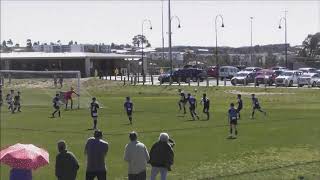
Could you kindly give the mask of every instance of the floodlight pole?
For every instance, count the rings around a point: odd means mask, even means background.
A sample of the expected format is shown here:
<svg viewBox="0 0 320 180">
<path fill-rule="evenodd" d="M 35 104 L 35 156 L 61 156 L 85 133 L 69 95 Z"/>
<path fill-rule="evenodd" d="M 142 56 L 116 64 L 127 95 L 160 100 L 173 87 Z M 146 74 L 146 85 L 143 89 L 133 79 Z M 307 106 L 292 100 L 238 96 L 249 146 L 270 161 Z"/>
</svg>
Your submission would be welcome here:
<svg viewBox="0 0 320 180">
<path fill-rule="evenodd" d="M 217 19 L 220 17 L 222 21 L 222 23 L 221 27 L 224 27 L 224 24 L 222 14 L 221 16 L 220 14 L 216 16 L 215 19 L 215 28 L 216 44 L 215 52 L 216 58 L 216 68 L 217 78 L 216 82 L 217 84 L 215 85 L 219 86 L 219 70 L 220 66 L 219 68 L 218 57 L 218 42 L 217 27 Z"/>
<path fill-rule="evenodd" d="M 152 25 L 150 20 L 149 19 L 145 19 L 144 21 L 143 19 L 142 26 L 142 33 L 141 42 L 142 52 L 142 56 L 141 58 L 142 62 L 141 66 L 142 64 L 142 69 L 141 73 L 143 77 L 143 82 L 144 80 L 145 75 L 144 68 L 144 48 L 143 43 L 144 45 L 143 40 L 144 32 L 143 34 L 144 30 L 144 25 L 147 21 L 148 24 L 149 22 L 150 30 L 152 30 Z"/>
<path fill-rule="evenodd" d="M 285 12 L 285 16 L 280 18 L 279 25 L 279 29 L 283 28 L 281 26 L 282 21 L 284 21 L 285 29 L 285 62 L 286 68 L 288 68 L 287 53 L 287 47 L 288 49 L 287 44 L 287 11 L 283 11 Z"/>
</svg>

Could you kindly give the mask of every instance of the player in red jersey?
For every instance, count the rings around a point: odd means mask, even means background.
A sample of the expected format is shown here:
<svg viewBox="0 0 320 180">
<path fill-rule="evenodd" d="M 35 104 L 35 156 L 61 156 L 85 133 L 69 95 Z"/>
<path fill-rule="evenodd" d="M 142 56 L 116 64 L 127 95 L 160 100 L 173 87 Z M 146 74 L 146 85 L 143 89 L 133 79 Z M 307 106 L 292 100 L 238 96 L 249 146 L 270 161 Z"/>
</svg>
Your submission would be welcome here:
<svg viewBox="0 0 320 180">
<path fill-rule="evenodd" d="M 75 92 L 72 86 L 69 92 L 68 90 L 64 95 L 65 103 L 65 110 L 67 110 L 68 106 L 69 99 L 71 103 L 71 109 L 73 109 L 73 103 L 72 94 L 76 94 L 77 96 L 81 96 Z"/>
</svg>

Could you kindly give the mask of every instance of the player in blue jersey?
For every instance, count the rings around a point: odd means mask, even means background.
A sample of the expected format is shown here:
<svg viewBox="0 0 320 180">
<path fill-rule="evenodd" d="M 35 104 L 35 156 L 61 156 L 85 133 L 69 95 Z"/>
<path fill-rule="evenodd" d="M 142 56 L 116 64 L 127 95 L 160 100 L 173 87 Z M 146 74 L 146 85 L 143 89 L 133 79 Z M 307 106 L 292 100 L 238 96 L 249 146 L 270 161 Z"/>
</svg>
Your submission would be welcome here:
<svg viewBox="0 0 320 180">
<path fill-rule="evenodd" d="M 241 116 L 240 115 L 240 111 L 242 110 L 243 106 L 243 102 L 241 98 L 241 94 L 238 94 L 237 97 L 237 102 L 238 106 L 237 104 L 238 119 L 239 120 Z"/>
<path fill-rule="evenodd" d="M 133 104 L 130 99 L 130 97 L 126 97 L 126 100 L 124 104 L 124 108 L 126 112 L 131 125 L 132 125 L 132 118 L 133 108 Z"/>
<path fill-rule="evenodd" d="M 55 112 L 56 114 L 58 111 L 58 116 L 61 117 L 60 109 L 60 105 L 61 103 L 59 98 L 60 94 L 56 94 L 56 95 L 53 99 L 52 101 L 53 105 L 53 106 L 55 110 L 52 114 L 52 118 L 56 117 L 55 116 Z"/>
<path fill-rule="evenodd" d="M 238 112 L 234 107 L 234 103 L 231 103 L 230 105 L 230 109 L 228 111 L 228 118 L 230 126 L 230 133 L 229 138 L 236 138 L 236 137 L 238 133 L 237 128 Z"/>
<path fill-rule="evenodd" d="M 252 112 L 251 119 L 254 119 L 255 110 L 257 110 L 263 113 L 264 113 L 265 117 L 266 116 L 266 112 L 262 110 L 262 109 L 257 98 L 256 99 L 255 94 L 252 94 L 252 105 L 253 109 Z"/>
<path fill-rule="evenodd" d="M 93 129 L 97 129 L 98 112 L 99 107 L 100 108 L 98 103 L 97 102 L 95 96 L 94 98 L 93 96 L 92 101 L 90 105 L 90 108 L 91 116 L 93 120 Z"/>
<path fill-rule="evenodd" d="M 201 103 L 203 106 L 203 114 L 204 112 L 207 116 L 207 119 L 208 121 L 210 116 L 209 111 L 210 105 L 210 101 L 207 97 L 206 94 L 203 94 L 202 101 L 201 99 Z"/>
<path fill-rule="evenodd" d="M 189 108 L 191 116 L 194 121 L 196 116 L 199 121 L 199 117 L 196 112 L 197 103 L 195 97 L 191 96 L 190 92 L 189 94 L 188 92 L 188 96 Z"/>
</svg>

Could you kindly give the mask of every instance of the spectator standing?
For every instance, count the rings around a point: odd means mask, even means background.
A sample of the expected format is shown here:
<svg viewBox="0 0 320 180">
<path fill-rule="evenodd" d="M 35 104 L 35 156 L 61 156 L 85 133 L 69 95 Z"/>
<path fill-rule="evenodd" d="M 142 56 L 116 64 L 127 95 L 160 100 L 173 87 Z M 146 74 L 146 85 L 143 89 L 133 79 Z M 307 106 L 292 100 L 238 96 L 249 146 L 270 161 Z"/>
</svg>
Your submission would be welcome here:
<svg viewBox="0 0 320 180">
<path fill-rule="evenodd" d="M 89 138 L 87 141 L 85 148 L 85 153 L 87 156 L 86 180 L 92 180 L 96 177 L 100 180 L 106 180 L 107 168 L 106 169 L 105 158 L 106 157 L 108 150 L 108 144 L 106 141 L 102 140 L 102 132 L 99 130 L 95 130 L 94 135 L 94 137 Z"/>
<path fill-rule="evenodd" d="M 137 140 L 137 133 L 132 131 L 129 135 L 130 143 L 127 144 L 125 148 L 124 160 L 128 162 L 128 180 L 146 180 L 146 169 L 147 163 L 150 159 L 148 151 L 145 145 Z"/>
<path fill-rule="evenodd" d="M 59 153 L 58 154 L 56 157 L 55 174 L 58 180 L 76 180 L 77 172 L 79 168 L 79 165 L 77 160 L 73 153 L 67 150 L 67 146 L 65 142 L 66 141 L 60 140 L 57 145 Z"/>
<path fill-rule="evenodd" d="M 174 161 L 174 153 L 172 148 L 174 144 L 172 140 L 170 142 L 169 137 L 170 136 L 166 133 L 161 133 L 159 139 L 159 141 L 155 143 L 152 147 L 150 151 L 150 159 L 149 163 L 150 163 L 152 167 L 151 172 L 151 176 L 150 180 L 155 180 L 158 173 L 160 172 L 161 178 L 161 180 L 166 180 L 167 178 L 167 172 L 170 171 Z"/>
</svg>

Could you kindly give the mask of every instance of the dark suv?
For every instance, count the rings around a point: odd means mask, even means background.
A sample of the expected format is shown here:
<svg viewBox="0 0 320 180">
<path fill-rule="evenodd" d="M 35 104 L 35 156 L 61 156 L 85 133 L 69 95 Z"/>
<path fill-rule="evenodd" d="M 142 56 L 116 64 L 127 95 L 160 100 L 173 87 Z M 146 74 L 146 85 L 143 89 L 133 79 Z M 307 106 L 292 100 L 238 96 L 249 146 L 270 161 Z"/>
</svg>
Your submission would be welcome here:
<svg viewBox="0 0 320 180">
<path fill-rule="evenodd" d="M 184 82 L 188 83 L 189 81 L 193 81 L 195 82 L 199 80 L 202 81 L 206 78 L 207 74 L 205 70 L 194 68 L 185 68 L 183 69 L 179 69 L 173 72 L 172 75 L 172 81 L 175 82 Z M 160 75 L 158 79 L 162 83 L 166 82 L 170 82 L 170 73 L 165 73 L 167 74 Z"/>
</svg>

